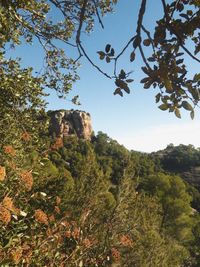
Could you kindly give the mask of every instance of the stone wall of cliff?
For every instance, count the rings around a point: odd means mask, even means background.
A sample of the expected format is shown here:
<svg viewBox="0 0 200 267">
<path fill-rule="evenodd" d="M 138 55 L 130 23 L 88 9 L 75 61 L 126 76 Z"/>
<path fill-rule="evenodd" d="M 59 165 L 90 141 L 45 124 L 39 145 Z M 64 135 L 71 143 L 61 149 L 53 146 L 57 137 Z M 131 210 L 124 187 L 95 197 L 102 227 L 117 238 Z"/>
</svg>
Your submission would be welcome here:
<svg viewBox="0 0 200 267">
<path fill-rule="evenodd" d="M 91 122 L 91 118 L 90 114 L 83 111 L 77 110 L 58 110 L 54 111 L 49 111 L 48 114 L 50 118 L 50 122 L 49 129 L 51 135 L 54 135 L 58 137 L 66 137 L 72 135 L 76 135 L 80 138 L 87 139 L 85 140 L 90 140 L 93 132 Z"/>
</svg>

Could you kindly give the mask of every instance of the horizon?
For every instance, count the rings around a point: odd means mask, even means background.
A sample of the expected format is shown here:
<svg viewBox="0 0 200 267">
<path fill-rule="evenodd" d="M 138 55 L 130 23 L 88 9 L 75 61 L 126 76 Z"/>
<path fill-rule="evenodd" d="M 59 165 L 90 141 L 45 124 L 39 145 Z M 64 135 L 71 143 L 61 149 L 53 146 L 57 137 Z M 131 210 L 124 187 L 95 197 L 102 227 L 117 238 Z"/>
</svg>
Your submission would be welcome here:
<svg viewBox="0 0 200 267">
<path fill-rule="evenodd" d="M 188 124 L 184 124 L 180 127 L 176 125 L 167 125 L 163 124 L 156 127 L 149 127 L 152 137 L 147 139 L 143 137 L 142 133 L 135 137 L 135 146 L 132 147 L 132 146 L 125 142 L 120 142 L 117 137 L 111 136 L 106 132 L 104 132 L 101 129 L 96 131 L 93 128 L 93 122 L 92 124 L 92 128 L 96 136 L 99 132 L 103 132 L 103 133 L 108 135 L 108 137 L 116 141 L 130 151 L 132 150 L 135 151 L 143 153 L 151 153 L 159 151 L 164 149 L 171 144 L 175 146 L 184 145 L 189 146 L 187 145 L 192 145 L 196 149 L 200 148 L 197 143 L 196 145 L 191 143 L 188 139 L 188 136 L 190 139 L 193 134 L 194 134 L 194 129 L 196 132 L 200 131 L 200 126 L 198 123 L 194 124 L 194 128 L 191 129 Z M 162 137 L 163 139 L 163 134 L 166 134 L 165 138 L 170 134 L 168 133 L 173 133 L 173 138 L 169 139 L 169 143 L 165 143 L 164 145 L 161 139 L 160 142 L 155 142 L 155 146 L 151 146 L 146 144 L 145 145 L 144 147 L 148 147 L 149 149 L 150 150 L 146 151 L 140 149 L 140 145 L 138 146 L 136 145 L 137 143 L 141 144 L 142 143 L 137 141 L 140 139 L 140 141 L 149 140 L 153 143 L 153 141 L 157 140 L 158 141 L 158 137 L 162 132 Z M 83 110 L 76 108 L 72 108 L 70 109 L 65 109 L 47 110 L 47 112 L 52 111 L 61 111 L 68 110 L 79 111 L 87 113 L 89 113 L 92 122 L 92 117 L 90 113 L 85 110 Z M 176 136 L 174 131 L 178 132 L 178 137 L 182 136 L 181 135 L 180 131 L 184 133 L 183 137 L 180 142 Z M 156 133 L 157 137 L 155 138 Z M 154 134 L 154 138 L 153 140 L 153 136 Z M 189 135 L 188 133 L 189 130 Z"/>
</svg>

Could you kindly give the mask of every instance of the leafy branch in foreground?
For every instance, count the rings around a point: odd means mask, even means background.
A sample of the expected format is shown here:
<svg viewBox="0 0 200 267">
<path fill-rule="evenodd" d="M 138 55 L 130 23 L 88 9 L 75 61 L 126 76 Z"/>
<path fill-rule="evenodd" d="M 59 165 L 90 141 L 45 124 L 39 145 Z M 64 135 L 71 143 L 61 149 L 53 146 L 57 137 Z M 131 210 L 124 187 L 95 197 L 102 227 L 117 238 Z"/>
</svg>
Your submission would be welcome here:
<svg viewBox="0 0 200 267">
<path fill-rule="evenodd" d="M 138 16 L 138 20 L 136 30 L 136 35 L 133 36 L 118 56 L 110 58 L 114 61 L 114 78 L 118 79 L 116 72 L 116 65 L 117 61 L 132 43 L 133 49 L 130 55 L 130 61 L 134 62 L 137 55 L 141 55 L 144 65 L 142 69 L 146 77 L 141 80 L 144 89 L 154 88 L 159 87 L 159 92 L 156 96 L 156 103 L 161 102 L 159 106 L 160 110 L 167 110 L 174 113 L 178 118 L 181 118 L 180 108 L 182 108 L 190 112 L 191 119 L 194 119 L 194 110 L 198 105 L 200 98 L 200 77 L 199 73 L 190 73 L 189 64 L 184 63 L 188 57 L 193 61 L 200 63 L 200 60 L 197 55 L 200 50 L 199 34 L 197 30 L 199 28 L 200 14 L 198 1 L 170 1 L 170 3 L 166 3 L 165 0 L 161 0 L 163 11 L 163 17 L 156 22 L 156 26 L 154 31 L 150 32 L 143 23 L 143 18 L 146 12 L 146 0 L 142 0 Z M 123 80 L 119 78 L 121 87 L 117 88 L 114 93 L 123 96 L 121 89 L 126 87 Z M 111 62 L 107 59 L 108 55 L 103 56 L 105 52 L 99 51 L 100 59 L 106 59 L 107 64 Z M 128 88 L 125 92 L 130 93 Z M 151 56 L 146 56 L 147 52 Z"/>
<path fill-rule="evenodd" d="M 22 1 L 8 1 L 0 0 L 0 12 L 1 14 L 0 23 L 2 31 L 0 45 L 1 49 L 5 50 L 5 45 L 8 41 L 12 45 L 20 45 L 24 39 L 27 43 L 31 43 L 37 40 L 44 50 L 44 67 L 42 73 L 44 80 L 44 86 L 55 89 L 62 98 L 71 89 L 73 83 L 78 79 L 77 70 L 81 58 L 84 57 L 89 61 L 91 65 L 106 77 L 114 80 L 117 87 L 113 93 L 123 96 L 123 93 L 130 93 L 129 83 L 134 80 L 127 77 L 132 73 L 123 69 L 118 71 L 118 61 L 124 54 L 127 49 L 132 45 L 132 49 L 129 60 L 134 63 L 136 58 L 140 56 L 144 64 L 141 68 L 145 75 L 141 82 L 143 85 L 144 89 L 154 88 L 158 87 L 159 91 L 156 95 L 156 100 L 161 110 L 167 110 L 174 113 L 177 117 L 181 117 L 180 109 L 184 109 L 190 112 L 191 118 L 194 118 L 194 110 L 198 105 L 200 98 L 200 77 L 199 73 L 191 73 L 190 64 L 186 62 L 189 59 L 196 63 L 200 62 L 198 55 L 200 48 L 200 39 L 198 31 L 200 18 L 199 1 L 195 0 L 186 0 L 182 1 L 172 0 L 170 1 L 160 0 L 161 18 L 156 21 L 156 25 L 154 30 L 149 30 L 144 23 L 144 17 L 148 10 L 146 6 L 147 0 L 141 0 L 141 3 L 136 24 L 136 32 L 118 54 L 112 45 L 107 44 L 104 51 L 97 51 L 101 60 L 105 60 L 109 64 L 113 64 L 113 74 L 109 74 L 96 64 L 85 48 L 82 39 L 83 33 L 90 33 L 94 26 L 95 20 L 104 28 L 102 17 L 106 12 L 112 12 L 114 6 L 118 0 L 108 1 L 87 0 L 67 1 L 55 0 L 37 1 L 33 0 L 26 3 Z M 59 13 L 60 19 L 56 17 L 51 18 L 55 11 Z"/>
</svg>

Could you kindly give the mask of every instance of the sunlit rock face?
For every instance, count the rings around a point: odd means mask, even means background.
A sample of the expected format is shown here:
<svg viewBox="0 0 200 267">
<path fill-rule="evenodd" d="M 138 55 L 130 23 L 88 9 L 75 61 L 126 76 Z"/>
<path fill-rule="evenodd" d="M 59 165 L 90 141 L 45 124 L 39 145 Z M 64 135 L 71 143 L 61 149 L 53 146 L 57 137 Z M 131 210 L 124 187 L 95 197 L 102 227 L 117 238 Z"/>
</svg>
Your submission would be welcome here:
<svg viewBox="0 0 200 267">
<path fill-rule="evenodd" d="M 58 136 L 63 138 L 71 135 L 75 135 L 75 134 L 80 138 L 87 139 L 85 140 L 90 140 L 92 135 L 93 130 L 92 132 L 91 119 L 90 114 L 83 111 L 77 110 L 58 110 L 54 111 L 49 111 L 48 114 L 50 117 L 50 128 L 49 126 L 50 134 L 58 137 Z"/>
</svg>

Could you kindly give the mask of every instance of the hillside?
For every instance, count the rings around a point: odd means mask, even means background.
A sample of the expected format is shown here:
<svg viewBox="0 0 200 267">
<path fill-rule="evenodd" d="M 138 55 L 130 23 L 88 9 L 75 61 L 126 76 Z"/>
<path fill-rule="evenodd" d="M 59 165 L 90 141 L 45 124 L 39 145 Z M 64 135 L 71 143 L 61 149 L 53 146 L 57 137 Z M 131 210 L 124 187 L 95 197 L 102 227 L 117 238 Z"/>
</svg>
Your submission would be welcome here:
<svg viewBox="0 0 200 267">
<path fill-rule="evenodd" d="M 178 146 L 170 145 L 165 149 L 151 154 L 153 158 L 155 157 L 156 159 L 160 161 L 161 166 L 163 170 L 178 174 L 186 181 L 189 183 L 194 185 L 199 188 L 200 186 L 200 149 L 195 149 L 194 146 L 190 145 L 180 145 Z"/>
<path fill-rule="evenodd" d="M 153 155 L 128 150 L 104 133 L 100 132 L 95 135 L 92 131 L 92 127 L 89 114 L 82 111 L 54 111 L 39 117 L 37 140 L 36 134 L 25 132 L 19 133 L 18 143 L 12 145 L 8 143 L 1 148 L 0 165 L 0 258 L 1 266 L 43 266 L 92 267 L 97 266 L 154 267 L 176 267 L 187 266 L 198 267 L 200 263 L 199 252 L 200 243 L 199 239 L 200 217 L 197 206 L 198 192 L 193 186 L 186 183 L 177 175 L 164 171 L 164 151 Z"/>
</svg>

